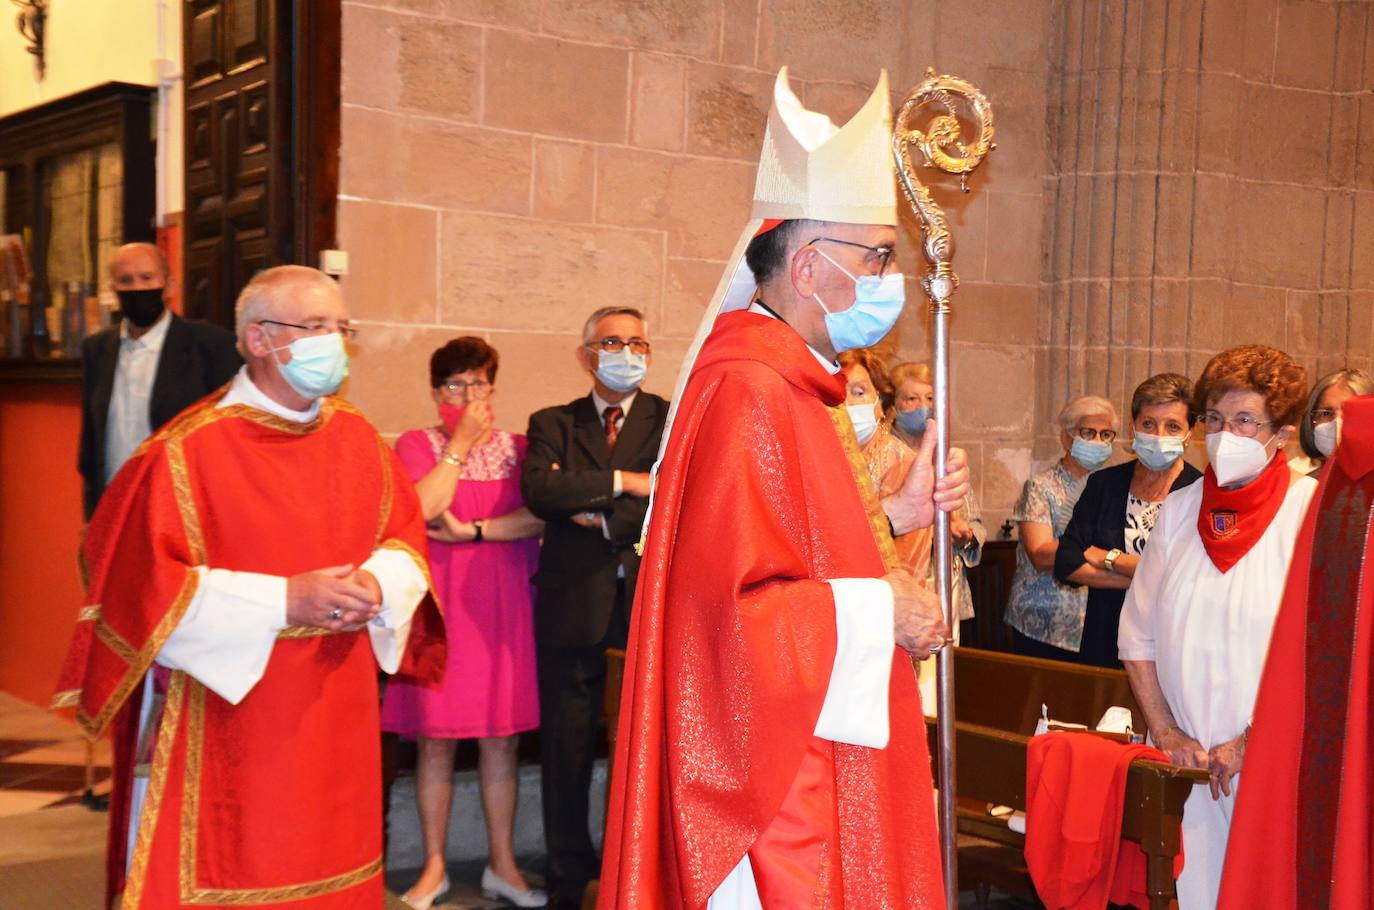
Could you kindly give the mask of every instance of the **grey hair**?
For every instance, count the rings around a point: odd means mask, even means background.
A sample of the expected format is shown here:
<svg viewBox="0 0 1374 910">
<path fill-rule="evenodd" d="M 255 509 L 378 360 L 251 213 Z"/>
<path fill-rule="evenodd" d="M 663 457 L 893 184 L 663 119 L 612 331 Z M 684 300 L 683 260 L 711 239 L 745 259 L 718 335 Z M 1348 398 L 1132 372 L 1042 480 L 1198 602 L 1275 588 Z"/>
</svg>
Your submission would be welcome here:
<svg viewBox="0 0 1374 910">
<path fill-rule="evenodd" d="M 1338 384 L 1345 385 L 1356 396 L 1374 394 L 1374 379 L 1368 374 L 1357 369 L 1341 369 L 1328 374 L 1317 381 L 1314 385 L 1309 396 L 1299 424 L 1299 439 L 1302 450 L 1310 459 L 1324 461 L 1326 456 L 1317 448 L 1312 415 L 1324 393 L 1331 387 Z"/>
<path fill-rule="evenodd" d="M 598 309 L 591 314 L 585 324 L 582 334 L 582 345 L 590 345 L 595 341 L 596 327 L 601 320 L 609 316 L 624 315 L 633 317 L 644 323 L 646 335 L 648 330 L 648 325 L 642 312 L 636 308 L 625 306 L 606 306 Z"/>
<path fill-rule="evenodd" d="M 1119 417 L 1116 409 L 1111 402 L 1101 396 L 1087 395 L 1071 400 L 1060 412 L 1057 419 L 1060 430 L 1070 434 L 1084 418 L 1094 416 L 1103 416 L 1108 418 L 1114 430 L 1119 428 Z"/>
<path fill-rule="evenodd" d="M 244 348 L 247 327 L 279 312 L 280 305 L 290 294 L 313 288 L 325 289 L 336 295 L 340 293 L 337 283 L 325 273 L 313 268 L 297 265 L 285 265 L 269 268 L 254 275 L 238 296 L 235 307 L 236 334 L 240 351 L 246 355 Z"/>
</svg>

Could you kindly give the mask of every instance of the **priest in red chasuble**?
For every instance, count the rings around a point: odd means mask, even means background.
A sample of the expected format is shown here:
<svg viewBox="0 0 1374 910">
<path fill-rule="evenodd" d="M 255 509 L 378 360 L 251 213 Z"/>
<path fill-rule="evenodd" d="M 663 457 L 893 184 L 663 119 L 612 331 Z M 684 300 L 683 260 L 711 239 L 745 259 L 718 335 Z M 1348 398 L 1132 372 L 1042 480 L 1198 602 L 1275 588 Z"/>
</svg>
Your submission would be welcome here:
<svg viewBox="0 0 1374 910">
<path fill-rule="evenodd" d="M 886 74 L 862 109 L 842 129 L 800 105 L 783 70 L 777 78 L 755 190 L 754 209 L 682 373 L 657 478 L 631 631 L 598 906 L 602 908 L 914 908 L 942 906 L 944 900 L 924 721 L 910 653 L 925 658 L 949 637 L 934 598 L 907 572 L 893 568 L 890 535 L 933 523 L 935 508 L 957 509 L 967 488 L 967 469 L 959 452 L 937 489 L 929 443 L 901 490 L 881 502 L 868 485 L 852 428 L 844 414 L 845 387 L 836 354 L 882 340 L 902 313 L 904 280 L 891 261 L 897 224 Z"/>
<path fill-rule="evenodd" d="M 92 737 L 114 724 L 115 762 L 108 859 L 109 901 L 126 910 L 216 906 L 376 910 L 383 902 L 377 669 L 433 679 L 443 673 L 444 640 L 425 561 L 425 529 L 415 493 L 394 454 L 360 412 L 333 395 L 347 373 L 348 315 L 336 284 L 318 270 L 286 265 L 257 274 L 237 299 L 237 337 L 246 365 L 227 386 L 179 415 L 142 446 L 114 479 L 88 529 L 85 546 L 91 583 L 54 705 L 76 708 L 78 719 Z"/>
<path fill-rule="evenodd" d="M 1344 403 L 1338 446 L 1309 507 L 1295 550 L 1270 644 L 1245 753 L 1244 776 L 1262 785 L 1240 788 L 1227 846 L 1218 906 L 1224 910 L 1276 910 L 1294 908 L 1365 910 L 1374 905 L 1374 658 L 1374 592 L 1368 574 L 1374 556 L 1374 398 L 1355 398 Z"/>
</svg>

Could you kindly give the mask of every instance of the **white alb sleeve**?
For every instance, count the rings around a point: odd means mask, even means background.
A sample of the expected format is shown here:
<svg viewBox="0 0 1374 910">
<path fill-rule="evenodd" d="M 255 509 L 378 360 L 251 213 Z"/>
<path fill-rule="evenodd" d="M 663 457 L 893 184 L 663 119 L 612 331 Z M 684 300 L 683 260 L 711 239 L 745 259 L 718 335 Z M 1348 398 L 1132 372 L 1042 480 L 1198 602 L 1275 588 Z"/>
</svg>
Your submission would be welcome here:
<svg viewBox="0 0 1374 910">
<path fill-rule="evenodd" d="M 428 583 L 425 575 L 409 552 L 397 549 L 379 548 L 359 567 L 375 577 L 382 591 L 383 597 L 380 613 L 367 626 L 375 658 L 385 673 L 395 673 L 407 642 L 414 612 L 428 591 Z"/>
<path fill-rule="evenodd" d="M 895 645 L 894 624 L 894 596 L 890 584 L 879 578 L 849 578 L 830 580 L 835 603 L 836 627 L 836 651 L 831 677 L 813 735 L 832 741 L 884 749 L 889 741 L 889 692 L 891 668 Z"/>
<path fill-rule="evenodd" d="M 193 569 L 199 576 L 199 585 L 185 613 L 156 656 L 156 662 L 171 669 L 182 670 L 232 704 L 238 704 L 263 675 L 278 633 L 286 627 L 286 577 L 197 566 Z"/>
</svg>

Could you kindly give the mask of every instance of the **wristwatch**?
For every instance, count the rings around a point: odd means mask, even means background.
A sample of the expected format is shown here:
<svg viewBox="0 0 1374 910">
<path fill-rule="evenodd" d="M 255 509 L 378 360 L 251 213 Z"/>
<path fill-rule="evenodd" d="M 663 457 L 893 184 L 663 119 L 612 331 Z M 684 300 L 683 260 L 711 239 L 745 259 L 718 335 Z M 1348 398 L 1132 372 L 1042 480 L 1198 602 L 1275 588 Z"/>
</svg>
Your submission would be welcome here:
<svg viewBox="0 0 1374 910">
<path fill-rule="evenodd" d="M 1110 572 L 1115 573 L 1115 565 L 1117 560 L 1123 555 L 1123 551 L 1114 547 L 1108 552 L 1104 558 L 1104 564 L 1106 569 Z"/>
<path fill-rule="evenodd" d="M 473 542 L 482 542 L 484 538 L 483 525 L 483 521 L 479 519 L 473 521 L 474 532 Z"/>
</svg>

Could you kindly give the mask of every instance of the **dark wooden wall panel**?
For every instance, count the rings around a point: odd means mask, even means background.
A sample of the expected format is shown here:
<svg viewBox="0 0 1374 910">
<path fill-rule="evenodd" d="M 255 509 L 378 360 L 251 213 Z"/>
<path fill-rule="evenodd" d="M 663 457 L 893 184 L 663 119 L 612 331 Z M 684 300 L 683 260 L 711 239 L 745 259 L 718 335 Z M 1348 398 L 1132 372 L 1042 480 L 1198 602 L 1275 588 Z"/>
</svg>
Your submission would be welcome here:
<svg viewBox="0 0 1374 910">
<path fill-rule="evenodd" d="M 186 193 L 184 249 L 188 314 L 232 327 L 234 299 L 256 270 L 287 262 L 314 264 L 318 250 L 333 245 L 338 149 L 339 0 L 187 0 L 183 39 L 187 80 L 185 99 Z"/>
</svg>

